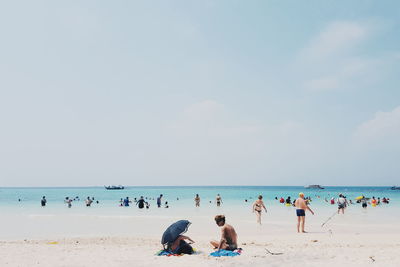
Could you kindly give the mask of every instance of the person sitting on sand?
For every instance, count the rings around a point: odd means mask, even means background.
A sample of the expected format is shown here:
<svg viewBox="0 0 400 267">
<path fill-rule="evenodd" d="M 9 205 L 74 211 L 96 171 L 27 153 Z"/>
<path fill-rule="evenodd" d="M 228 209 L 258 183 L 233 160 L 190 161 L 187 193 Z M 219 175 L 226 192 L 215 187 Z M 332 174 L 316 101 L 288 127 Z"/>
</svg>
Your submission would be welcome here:
<svg viewBox="0 0 400 267">
<path fill-rule="evenodd" d="M 195 243 L 190 237 L 182 235 L 179 235 L 177 239 L 171 244 L 168 249 L 175 254 L 192 254 L 193 252 L 193 248 L 189 245 Z M 184 240 L 188 240 L 191 242 L 189 243 L 188 243 Z"/>
<path fill-rule="evenodd" d="M 258 199 L 254 202 L 252 209 L 253 209 L 253 214 L 255 211 L 257 218 L 257 224 L 258 222 L 261 226 L 261 215 L 262 209 L 264 209 L 266 213 L 267 212 L 266 208 L 262 199 L 263 198 L 262 195 L 259 195 Z"/>
<path fill-rule="evenodd" d="M 299 193 L 299 198 L 295 200 L 296 214 L 298 219 L 297 228 L 298 233 L 300 233 L 300 227 L 302 233 L 306 233 L 304 229 L 305 223 L 305 211 L 308 210 L 314 215 L 314 212 L 309 208 L 304 199 L 304 195 L 303 193 Z"/>
<path fill-rule="evenodd" d="M 230 225 L 225 223 L 225 216 L 223 215 L 218 215 L 214 218 L 216 223 L 220 228 L 221 226 L 221 238 L 219 242 L 214 240 L 210 242 L 214 249 L 221 250 L 219 249 L 229 250 L 233 251 L 233 250 L 237 249 L 237 235 L 235 229 Z"/>
</svg>

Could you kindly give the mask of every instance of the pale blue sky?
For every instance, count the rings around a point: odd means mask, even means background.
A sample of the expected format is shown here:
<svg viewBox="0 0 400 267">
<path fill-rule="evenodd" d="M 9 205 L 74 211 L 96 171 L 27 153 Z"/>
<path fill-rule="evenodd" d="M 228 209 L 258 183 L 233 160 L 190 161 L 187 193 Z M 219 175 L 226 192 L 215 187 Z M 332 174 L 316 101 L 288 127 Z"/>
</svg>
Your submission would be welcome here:
<svg viewBox="0 0 400 267">
<path fill-rule="evenodd" d="M 301 185 L 315 183 L 327 185 L 390 185 L 398 183 L 400 171 L 398 160 L 400 153 L 400 1 L 211 1 L 15 1 L 0 1 L 0 186 L 76 186 L 114 184 L 139 185 Z"/>
</svg>

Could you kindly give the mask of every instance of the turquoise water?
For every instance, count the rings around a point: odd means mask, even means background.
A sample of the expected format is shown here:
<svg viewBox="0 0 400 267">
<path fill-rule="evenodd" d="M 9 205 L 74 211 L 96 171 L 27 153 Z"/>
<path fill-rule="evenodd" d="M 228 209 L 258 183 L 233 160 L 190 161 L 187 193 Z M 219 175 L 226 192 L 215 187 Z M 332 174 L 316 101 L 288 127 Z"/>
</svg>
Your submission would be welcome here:
<svg viewBox="0 0 400 267">
<path fill-rule="evenodd" d="M 311 206 L 317 215 L 308 217 L 309 224 L 318 230 L 323 222 L 337 210 L 337 206 L 325 202 L 325 198 L 337 197 L 339 193 L 345 194 L 349 200 L 360 195 L 391 198 L 390 204 L 364 210 L 359 204 L 351 205 L 346 212 L 346 216 L 338 217 L 338 223 L 346 222 L 351 225 L 362 220 L 364 225 L 389 224 L 397 225 L 400 208 L 400 191 L 390 190 L 390 187 L 328 187 L 323 190 L 307 189 L 303 187 L 237 186 L 219 187 L 203 186 L 201 187 L 129 187 L 124 190 L 109 191 L 102 187 L 68 188 L 0 188 L 0 219 L 2 223 L 0 230 L 0 239 L 10 239 L 85 236 L 154 236 L 158 237 L 167 226 L 178 219 L 187 219 L 193 222 L 191 230 L 201 235 L 206 231 L 201 229 L 214 229 L 213 217 L 217 214 L 224 214 L 234 223 L 244 225 L 240 228 L 241 233 L 255 226 L 255 216 L 252 212 L 252 204 L 259 194 L 263 195 L 268 211 L 263 217 L 268 227 L 273 227 L 279 231 L 285 231 L 294 227 L 295 219 L 295 208 L 281 205 L 275 198 L 291 196 L 293 200 L 301 191 L 313 199 Z M 142 196 L 149 198 L 150 210 L 141 210 L 135 207 L 133 202 L 129 208 L 119 207 L 119 200 L 128 196 L 132 199 Z M 163 202 L 168 201 L 170 208 L 156 208 L 156 199 L 160 194 L 164 195 Z M 99 204 L 93 203 L 91 208 L 86 207 L 84 200 L 89 196 L 98 200 Z M 68 208 L 64 201 L 67 196 L 71 198 L 79 196 L 80 200 L 72 202 L 72 208 Z M 217 194 L 221 195 L 223 202 L 222 207 L 216 207 L 214 200 Z M 201 208 L 195 208 L 194 200 L 196 192 L 201 198 Z M 41 208 L 40 201 L 42 196 L 46 196 L 48 202 L 45 208 Z"/>
<path fill-rule="evenodd" d="M 393 205 L 398 205 L 400 202 L 400 190 L 390 190 L 390 187 L 327 187 L 323 190 L 311 189 L 305 189 L 304 187 L 260 186 L 201 186 L 179 187 L 174 186 L 172 187 L 128 187 L 123 190 L 106 190 L 102 187 L 62 188 L 0 188 L 0 207 L 13 209 L 14 207 L 40 208 L 40 201 L 42 196 L 46 196 L 48 207 L 58 208 L 65 207 L 64 201 L 65 197 L 74 198 L 79 195 L 80 201 L 73 201 L 73 208 L 76 207 L 84 206 L 84 201 L 88 196 L 94 198 L 99 201 L 99 204 L 94 203 L 91 205 L 105 208 L 109 208 L 118 206 L 120 198 L 128 197 L 132 200 L 141 196 L 147 197 L 151 207 L 156 206 L 156 197 L 162 194 L 164 195 L 163 202 L 168 201 L 170 207 L 182 207 L 195 205 L 193 199 L 196 193 L 200 195 L 202 204 L 212 202 L 213 204 L 217 194 L 221 195 L 224 205 L 234 205 L 239 203 L 243 203 L 246 199 L 250 202 L 254 200 L 260 194 L 264 196 L 264 201 L 269 205 L 279 205 L 275 198 L 291 196 L 292 199 L 296 197 L 299 192 L 304 192 L 306 196 L 310 196 L 314 200 L 312 205 L 320 205 L 325 204 L 324 198 L 337 197 L 338 193 L 343 193 L 349 199 L 353 199 L 360 195 L 390 198 Z"/>
</svg>

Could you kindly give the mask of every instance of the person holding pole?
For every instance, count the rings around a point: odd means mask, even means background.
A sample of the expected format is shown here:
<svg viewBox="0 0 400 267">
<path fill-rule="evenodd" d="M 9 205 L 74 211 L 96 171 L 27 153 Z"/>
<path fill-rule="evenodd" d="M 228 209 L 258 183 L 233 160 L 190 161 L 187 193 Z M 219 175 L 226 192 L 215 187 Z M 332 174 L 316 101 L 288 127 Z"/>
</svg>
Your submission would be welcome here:
<svg viewBox="0 0 400 267">
<path fill-rule="evenodd" d="M 299 234 L 301 229 L 301 233 L 306 233 L 305 229 L 304 231 L 305 223 L 305 211 L 308 210 L 314 215 L 314 213 L 308 206 L 304 198 L 304 194 L 303 193 L 299 193 L 299 198 L 295 200 L 296 214 L 298 219 L 297 226 L 297 230 Z"/>
</svg>

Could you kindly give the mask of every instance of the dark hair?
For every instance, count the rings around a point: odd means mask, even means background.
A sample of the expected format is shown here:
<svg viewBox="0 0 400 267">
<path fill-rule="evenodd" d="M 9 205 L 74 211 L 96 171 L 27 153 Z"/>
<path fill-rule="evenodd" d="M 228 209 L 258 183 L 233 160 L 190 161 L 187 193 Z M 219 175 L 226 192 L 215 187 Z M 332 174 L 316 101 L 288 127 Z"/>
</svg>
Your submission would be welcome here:
<svg viewBox="0 0 400 267">
<path fill-rule="evenodd" d="M 219 224 L 221 222 L 225 223 L 225 216 L 223 215 L 216 215 L 214 219 L 215 219 L 216 223 Z"/>
<path fill-rule="evenodd" d="M 261 200 L 263 198 L 262 195 L 259 195 L 258 198 L 259 199 Z"/>
</svg>

